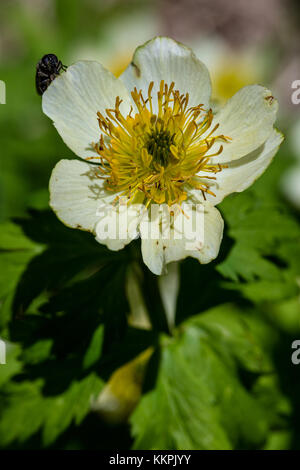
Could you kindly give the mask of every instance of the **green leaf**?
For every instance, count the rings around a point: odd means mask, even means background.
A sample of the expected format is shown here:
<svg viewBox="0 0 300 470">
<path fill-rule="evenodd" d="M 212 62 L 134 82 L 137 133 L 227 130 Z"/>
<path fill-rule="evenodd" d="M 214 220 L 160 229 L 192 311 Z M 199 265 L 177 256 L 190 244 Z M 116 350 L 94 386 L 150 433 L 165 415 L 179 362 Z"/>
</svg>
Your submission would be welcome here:
<svg viewBox="0 0 300 470">
<path fill-rule="evenodd" d="M 237 282 L 241 278 L 247 281 L 252 281 L 260 277 L 269 280 L 280 280 L 281 276 L 281 272 L 276 265 L 266 259 L 254 249 L 243 242 L 237 242 L 233 247 L 229 256 L 224 262 L 218 265 L 217 269 L 223 276 Z"/>
<path fill-rule="evenodd" d="M 0 250 L 26 250 L 30 249 L 34 250 L 36 247 L 36 243 L 33 242 L 27 237 L 19 226 L 11 222 L 5 222 L 0 224 Z"/>
<path fill-rule="evenodd" d="M 300 258 L 300 228 L 297 220 L 283 207 L 276 202 L 272 204 L 259 197 L 253 190 L 249 190 L 244 193 L 228 197 L 220 206 L 228 225 L 227 233 L 235 242 L 223 260 L 218 264 L 216 269 L 224 277 L 234 282 L 223 284 L 224 288 L 240 291 L 247 298 L 256 303 L 276 301 L 295 295 L 296 284 L 295 279 L 295 274 L 299 274 Z"/>
<path fill-rule="evenodd" d="M 43 380 L 32 382 L 25 381 L 19 384 L 9 383 L 2 391 L 0 410 L 0 446 L 6 446 L 14 441 L 23 442 L 42 428 L 42 436 L 44 445 L 48 446 L 59 437 L 73 421 L 77 425 L 79 425 L 90 409 L 90 403 L 93 396 L 99 393 L 103 385 L 102 381 L 94 374 L 91 374 L 79 381 L 73 381 L 68 389 L 63 393 L 57 396 L 50 397 L 44 396 L 42 391 L 43 385 Z"/>
<path fill-rule="evenodd" d="M 290 215 L 286 209 L 274 204 L 265 203 L 263 199 L 257 197 L 253 190 L 249 190 L 240 194 L 234 194 L 226 198 L 219 207 L 224 215 L 229 226 L 229 235 L 238 240 L 242 240 L 252 247 L 263 249 L 267 249 L 275 243 L 281 240 L 290 240 L 294 238 L 299 238 L 300 232 L 299 226 L 296 220 Z"/>
<path fill-rule="evenodd" d="M 214 341 L 215 348 L 227 349 L 230 355 L 237 360 L 242 367 L 254 373 L 268 373 L 274 368 L 271 359 L 271 352 L 278 334 L 255 313 L 249 314 L 242 314 L 241 310 L 235 305 L 231 304 L 225 304 L 192 318 L 188 323 L 203 329 L 210 334 Z"/>
<path fill-rule="evenodd" d="M 27 264 L 34 255 L 34 253 L 30 251 L 13 251 L 11 252 L 0 252 L 0 265 L 1 269 L 0 273 L 0 295 L 3 299 L 15 288 L 17 283 Z"/>
<path fill-rule="evenodd" d="M 19 358 L 21 351 L 20 346 L 9 342 L 5 341 L 5 364 L 0 364 L 0 387 L 5 383 L 12 377 L 17 374 L 22 370 L 22 364 Z"/>
<path fill-rule="evenodd" d="M 15 440 L 22 442 L 26 440 L 32 435 L 38 431 L 46 417 L 47 411 L 46 403 L 41 399 L 40 390 L 42 385 L 42 381 L 32 382 L 24 381 L 20 384 L 10 383 L 1 391 L 0 420 L 0 446 L 5 447 Z"/>
<path fill-rule="evenodd" d="M 99 393 L 103 385 L 102 381 L 95 374 L 91 374 L 79 382 L 75 381 L 65 393 L 55 398 L 46 400 L 48 403 L 49 411 L 44 424 L 43 435 L 43 443 L 47 446 L 54 442 L 61 433 L 70 425 L 72 421 L 78 426 L 89 411 L 92 398 Z"/>
<path fill-rule="evenodd" d="M 217 308 L 189 320 L 180 326 L 175 338 L 162 337 L 161 359 L 155 388 L 144 396 L 131 418 L 135 449 L 228 449 L 246 446 L 255 447 L 263 444 L 268 432 L 270 418 L 263 407 L 242 382 L 239 373 L 241 366 L 255 373 L 270 371 L 272 362 L 256 333 L 262 325 L 262 331 L 268 329 L 261 322 L 245 315 L 228 305 Z M 270 335 L 270 331 L 264 332 L 263 337 Z"/>
<path fill-rule="evenodd" d="M 53 346 L 53 339 L 42 339 L 44 340 L 39 340 L 32 345 L 25 349 L 23 353 L 22 360 L 27 364 L 37 364 L 46 360 L 49 359 L 50 353 Z"/>
<path fill-rule="evenodd" d="M 42 250 L 42 246 L 28 239 L 20 227 L 12 223 L 8 222 L 0 225 L 0 288 L 1 312 L 0 329 L 6 325 L 11 315 L 14 292 L 21 276 L 31 259 Z"/>
<path fill-rule="evenodd" d="M 224 283 L 224 287 L 228 289 L 237 290 L 242 293 L 244 297 L 250 300 L 254 303 L 276 302 L 293 297 L 299 293 L 299 288 L 296 282 L 296 277 L 286 277 L 285 281 L 277 281 L 259 280 L 254 282 L 250 282 L 243 284 L 236 284 Z"/>
<path fill-rule="evenodd" d="M 297 296 L 289 298 L 286 300 L 279 302 L 269 303 L 264 306 L 264 312 L 267 318 L 274 324 L 284 332 L 288 333 L 290 336 L 294 337 L 299 336 L 300 332 L 300 309 L 299 294 L 297 291 Z"/>
<path fill-rule="evenodd" d="M 31 211 L 31 217 L 26 219 L 19 219 L 18 222 L 28 237 L 38 243 L 45 244 L 45 250 L 33 259 L 28 265 L 21 278 L 16 291 L 14 302 L 14 310 L 25 312 L 33 300 L 41 294 L 50 290 L 58 291 L 67 284 L 80 279 L 87 279 L 95 272 L 112 263 L 126 260 L 126 252 L 116 253 L 112 252 L 102 245 L 96 242 L 92 234 L 65 227 L 51 211 Z M 76 304 L 73 295 L 73 304 Z"/>
<path fill-rule="evenodd" d="M 104 327 L 103 325 L 99 325 L 97 329 L 95 331 L 92 338 L 89 346 L 87 350 L 83 359 L 83 369 L 87 369 L 96 363 L 99 359 L 100 358 L 103 344 Z"/>
</svg>

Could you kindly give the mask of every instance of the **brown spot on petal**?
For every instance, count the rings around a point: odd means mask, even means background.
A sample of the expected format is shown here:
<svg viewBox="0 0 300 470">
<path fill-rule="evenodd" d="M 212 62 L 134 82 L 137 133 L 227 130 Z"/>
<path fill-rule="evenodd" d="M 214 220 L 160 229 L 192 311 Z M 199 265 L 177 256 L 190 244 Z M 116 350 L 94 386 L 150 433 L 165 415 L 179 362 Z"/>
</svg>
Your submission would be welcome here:
<svg viewBox="0 0 300 470">
<path fill-rule="evenodd" d="M 269 102 L 270 106 L 273 102 L 274 100 L 274 97 L 271 95 L 266 97 L 265 96 L 265 100 Z"/>
<path fill-rule="evenodd" d="M 140 78 L 141 74 L 141 72 L 138 66 L 133 62 L 131 62 L 131 64 L 134 69 L 135 74 L 137 78 Z"/>
</svg>

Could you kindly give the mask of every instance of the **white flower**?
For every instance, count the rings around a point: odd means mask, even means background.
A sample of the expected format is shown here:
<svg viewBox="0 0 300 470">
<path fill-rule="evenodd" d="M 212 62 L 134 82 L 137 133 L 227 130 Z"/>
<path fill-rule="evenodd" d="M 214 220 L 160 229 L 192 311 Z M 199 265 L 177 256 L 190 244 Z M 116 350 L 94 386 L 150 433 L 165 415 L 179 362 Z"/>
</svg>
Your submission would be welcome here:
<svg viewBox="0 0 300 470">
<path fill-rule="evenodd" d="M 66 144 L 80 157 L 90 161 L 62 160 L 54 168 L 50 182 L 50 205 L 62 222 L 71 227 L 89 231 L 96 234 L 97 225 L 103 216 L 119 210 L 118 202 L 125 198 L 130 208 L 130 230 L 120 239 L 107 238 L 99 240 L 113 250 L 121 249 L 139 234 L 144 262 L 154 274 L 164 273 L 166 264 L 191 256 L 206 264 L 218 256 L 223 233 L 223 220 L 215 205 L 221 202 L 226 195 L 246 189 L 260 176 L 270 163 L 282 140 L 282 135 L 272 127 L 276 119 L 277 103 L 269 90 L 257 85 L 246 86 L 234 95 L 215 116 L 210 109 L 211 84 L 207 68 L 196 57 L 190 49 L 170 39 L 158 37 L 137 48 L 130 65 L 118 79 L 96 62 L 87 61 L 77 62 L 51 84 L 43 96 L 43 110 L 51 119 Z M 158 239 L 146 237 L 144 228 L 141 224 L 141 213 L 150 210 L 154 203 L 180 208 L 184 204 L 201 204 L 204 212 L 204 243 L 188 249 L 193 233 L 183 230 L 180 239 L 165 238 L 166 225 L 161 214 Z M 171 231 L 174 236 L 175 219 L 183 215 L 180 210 L 171 213 L 172 222 Z"/>
</svg>

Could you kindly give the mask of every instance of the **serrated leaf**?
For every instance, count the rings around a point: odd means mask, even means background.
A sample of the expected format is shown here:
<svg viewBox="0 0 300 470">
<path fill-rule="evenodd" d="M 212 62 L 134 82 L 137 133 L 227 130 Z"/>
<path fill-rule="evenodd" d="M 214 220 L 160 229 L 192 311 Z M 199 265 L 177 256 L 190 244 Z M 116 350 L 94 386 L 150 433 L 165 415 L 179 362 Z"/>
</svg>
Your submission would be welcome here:
<svg viewBox="0 0 300 470">
<path fill-rule="evenodd" d="M 240 380 L 235 355 L 241 362 L 252 370 L 259 371 L 270 367 L 270 360 L 260 358 L 265 355 L 258 341 L 254 341 L 249 326 L 243 324 L 242 319 L 237 322 L 236 313 L 232 315 L 231 306 L 226 306 L 220 310 L 216 309 L 182 324 L 175 338 L 163 338 L 161 352 L 161 362 L 155 388 L 144 396 L 131 418 L 135 449 L 232 449 L 240 445 L 257 446 L 263 443 L 268 431 L 269 417 L 259 402 L 245 387 Z M 238 349 L 241 344 L 235 336 L 242 332 L 245 337 L 248 331 L 247 345 L 240 353 Z M 249 360 L 245 358 L 246 354 L 252 356 Z M 226 317 L 222 326 L 222 316 Z"/>
<path fill-rule="evenodd" d="M 8 221 L 1 223 L 0 228 L 0 250 L 30 250 L 36 248 L 36 243 L 32 242 L 24 233 L 20 227 L 14 223 Z"/>
<path fill-rule="evenodd" d="M 234 358 L 246 369 L 252 372 L 261 373 L 265 373 L 269 372 L 273 369 L 273 365 L 270 359 L 270 348 L 275 342 L 277 335 L 273 328 L 266 324 L 258 315 L 250 314 L 246 312 L 242 313 L 240 309 L 234 304 L 225 304 L 189 319 L 189 324 L 195 325 L 210 333 L 216 349 L 219 344 L 222 350 L 227 349 L 230 355 Z"/>
<path fill-rule="evenodd" d="M 217 266 L 217 270 L 225 277 L 237 282 L 241 278 L 247 281 L 252 281 L 256 278 L 261 278 L 269 280 L 279 280 L 281 276 L 281 273 L 279 268 L 271 262 L 263 257 L 260 253 L 243 242 L 237 242 L 232 249 L 226 260 Z"/>
<path fill-rule="evenodd" d="M 42 386 L 41 381 L 33 382 L 25 381 L 19 384 L 9 383 L 1 393 L 0 418 L 0 447 L 5 447 L 15 440 L 23 442 L 39 430 L 49 410 L 41 398 L 40 390 Z"/>
<path fill-rule="evenodd" d="M 48 413 L 44 424 L 43 435 L 44 444 L 47 446 L 54 442 L 59 435 L 70 425 L 72 421 L 78 426 L 90 409 L 91 401 L 92 397 L 99 393 L 103 385 L 102 381 L 95 374 L 91 374 L 79 382 L 73 382 L 68 390 L 59 397 L 47 400 L 50 412 Z"/>
<path fill-rule="evenodd" d="M 43 441 L 45 446 L 50 445 L 73 422 L 78 426 L 90 409 L 90 405 L 92 397 L 100 392 L 103 385 L 102 381 L 94 374 L 91 374 L 80 381 L 73 381 L 68 389 L 60 395 L 52 397 L 44 396 L 42 391 L 43 383 L 41 380 L 33 382 L 25 381 L 19 384 L 13 383 L 8 384 L 1 392 L 0 419 L 0 446 L 6 446 L 15 441 L 23 442 L 38 431 L 42 430 Z"/>
<path fill-rule="evenodd" d="M 285 209 L 277 204 L 271 204 L 257 197 L 254 191 L 249 190 L 244 193 L 230 196 L 222 203 L 221 207 L 228 225 L 228 235 L 234 239 L 234 244 L 224 260 L 217 266 L 217 270 L 226 278 L 234 281 L 235 285 L 223 284 L 227 289 L 236 289 L 253 302 L 274 301 L 283 299 L 291 295 L 295 295 L 295 278 L 291 273 L 299 272 L 300 258 L 300 228 L 297 220 Z"/>
<path fill-rule="evenodd" d="M 10 317 L 13 297 L 16 286 L 27 265 L 34 256 L 42 250 L 42 246 L 28 239 L 21 229 L 21 228 L 14 224 L 9 222 L 0 225 L 0 287 L 1 313 L 0 328 L 5 326 Z"/>
</svg>

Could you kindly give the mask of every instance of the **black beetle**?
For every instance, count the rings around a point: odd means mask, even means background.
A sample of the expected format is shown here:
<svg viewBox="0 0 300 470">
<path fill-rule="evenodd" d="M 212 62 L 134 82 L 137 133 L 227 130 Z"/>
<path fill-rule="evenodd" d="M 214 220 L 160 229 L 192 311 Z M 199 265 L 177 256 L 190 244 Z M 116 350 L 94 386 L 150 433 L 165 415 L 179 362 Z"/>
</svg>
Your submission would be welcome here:
<svg viewBox="0 0 300 470">
<path fill-rule="evenodd" d="M 65 71 L 67 68 L 58 58 L 55 54 L 45 54 L 40 60 L 37 64 L 36 69 L 36 75 L 35 79 L 37 94 L 42 95 L 54 79 L 59 75 L 62 70 Z"/>
</svg>

